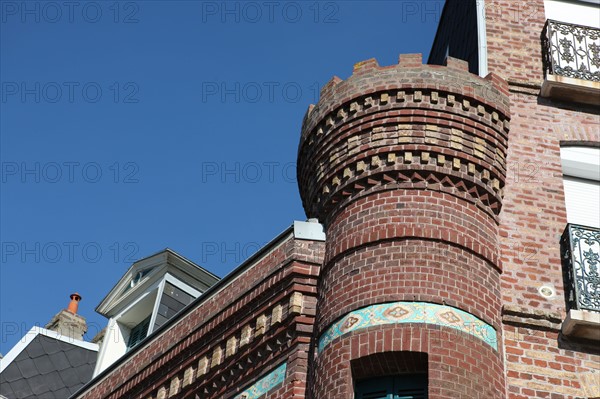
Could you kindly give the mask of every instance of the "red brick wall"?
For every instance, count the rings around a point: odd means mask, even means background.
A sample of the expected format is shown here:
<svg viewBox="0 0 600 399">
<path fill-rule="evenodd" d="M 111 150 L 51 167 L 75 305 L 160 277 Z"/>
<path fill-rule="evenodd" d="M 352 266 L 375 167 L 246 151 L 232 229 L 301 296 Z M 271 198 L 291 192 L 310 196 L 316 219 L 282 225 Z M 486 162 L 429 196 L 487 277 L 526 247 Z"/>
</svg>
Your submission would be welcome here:
<svg viewBox="0 0 600 399">
<path fill-rule="evenodd" d="M 364 307 L 373 304 L 400 301 L 419 301 L 450 305 L 465 310 L 500 330 L 500 304 L 499 273 L 491 268 L 490 264 L 474 254 L 437 241 L 411 239 L 384 242 L 363 247 L 338 260 L 323 277 L 323 281 L 319 289 L 319 302 L 320 310 L 317 324 L 325 328 L 340 317 L 359 307 Z"/>
<path fill-rule="evenodd" d="M 597 397 L 597 390 L 600 382 L 597 345 L 592 345 L 565 339 L 558 331 L 545 328 L 534 328 L 530 325 L 518 326 L 506 324 L 504 328 L 507 382 L 507 397 L 514 399 L 547 398 L 561 398 L 576 399 L 592 397 Z"/>
<path fill-rule="evenodd" d="M 565 318 L 565 305 L 559 243 L 559 238 L 565 228 L 566 220 L 560 154 L 560 144 L 584 143 L 598 145 L 600 128 L 598 109 L 571 103 L 564 103 L 538 97 L 543 76 L 540 37 L 545 21 L 543 0 L 534 0 L 525 2 L 486 0 L 489 69 L 509 82 L 512 117 L 507 160 L 507 179 L 503 209 L 500 215 L 501 257 L 503 268 L 501 283 L 505 317 L 504 332 L 506 354 L 507 398 L 576 398 L 587 397 L 591 379 L 597 387 L 600 377 L 600 353 L 596 345 L 588 345 L 560 335 L 560 322 Z M 551 285 L 557 290 L 557 296 L 545 298 L 537 292 L 541 285 Z"/>
<path fill-rule="evenodd" d="M 421 65 L 420 56 L 401 56 L 399 65 L 380 68 L 373 59 L 357 64 L 353 75 L 345 82 L 335 78 L 323 88 L 320 102 L 305 117 L 299 154 L 298 173 L 301 193 L 307 214 L 325 220 L 327 236 L 325 261 L 319 286 L 316 338 L 335 321 L 349 312 L 372 304 L 396 301 L 424 301 L 454 306 L 477 316 L 500 330 L 500 269 L 498 242 L 498 219 L 505 180 L 505 162 L 509 124 L 506 83 L 494 76 L 484 79 L 468 74 L 466 62 L 450 59 L 448 67 Z M 367 329 L 337 338 L 316 356 L 309 382 L 313 398 L 351 398 L 354 392 L 349 360 L 388 350 L 426 352 L 429 357 L 429 398 L 479 397 L 500 398 L 505 384 L 501 354 L 479 340 L 429 325 L 379 327 L 388 334 Z"/>
</svg>

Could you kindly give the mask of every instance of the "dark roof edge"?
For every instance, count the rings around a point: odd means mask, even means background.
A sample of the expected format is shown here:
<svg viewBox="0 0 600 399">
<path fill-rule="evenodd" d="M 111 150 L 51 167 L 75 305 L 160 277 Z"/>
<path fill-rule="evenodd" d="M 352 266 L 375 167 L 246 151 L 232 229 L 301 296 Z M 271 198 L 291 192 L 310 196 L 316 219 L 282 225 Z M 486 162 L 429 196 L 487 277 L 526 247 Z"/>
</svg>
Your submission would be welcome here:
<svg viewBox="0 0 600 399">
<path fill-rule="evenodd" d="M 145 260 L 161 254 L 163 253 L 167 253 L 180 259 L 185 262 L 195 266 L 205 272 L 212 277 L 217 278 L 215 279 L 220 279 L 220 277 L 211 272 L 195 262 L 185 257 L 170 247 L 167 247 L 154 253 L 150 255 L 139 259 L 132 263 L 132 267 L 133 266 Z"/>
<path fill-rule="evenodd" d="M 202 266 L 194 262 L 180 254 L 174 250 L 170 248 L 166 247 L 164 251 L 167 252 L 173 256 L 182 260 L 183 261 L 198 267 L 203 272 L 217 280 L 220 280 L 221 278 L 213 273 L 206 269 Z"/>
<path fill-rule="evenodd" d="M 436 31 L 436 35 L 435 36 L 429 52 L 427 63 L 428 64 L 430 64 L 430 60 L 432 55 L 433 50 L 438 40 L 440 33 L 442 22 L 445 18 L 446 13 L 448 8 L 449 8 L 448 4 L 449 4 L 451 0 L 446 0 L 444 4 L 444 7 L 441 14 Z"/>
<path fill-rule="evenodd" d="M 134 355 L 141 351 L 150 342 L 159 336 L 165 331 L 218 291 L 236 278 L 249 266 L 277 245 L 286 237 L 292 234 L 293 238 L 294 225 L 291 225 L 269 242 L 257 252 L 216 283 L 210 287 L 203 293 L 173 317 L 165 322 L 163 325 L 149 335 L 135 347 L 133 348 L 91 380 L 85 384 L 70 397 L 74 399 L 100 382 L 109 374 Z"/>
</svg>

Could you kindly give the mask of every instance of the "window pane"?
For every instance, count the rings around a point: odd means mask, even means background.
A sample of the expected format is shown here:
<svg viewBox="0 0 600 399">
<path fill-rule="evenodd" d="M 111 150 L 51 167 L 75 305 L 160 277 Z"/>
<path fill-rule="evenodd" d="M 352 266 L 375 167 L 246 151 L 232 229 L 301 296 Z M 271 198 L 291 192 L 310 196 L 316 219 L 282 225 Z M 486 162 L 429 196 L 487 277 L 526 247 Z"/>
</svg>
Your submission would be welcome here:
<svg viewBox="0 0 600 399">
<path fill-rule="evenodd" d="M 427 376 L 424 374 L 413 374 L 409 375 L 394 376 L 374 378 L 362 381 L 356 383 L 355 395 L 355 399 L 427 399 Z"/>
</svg>

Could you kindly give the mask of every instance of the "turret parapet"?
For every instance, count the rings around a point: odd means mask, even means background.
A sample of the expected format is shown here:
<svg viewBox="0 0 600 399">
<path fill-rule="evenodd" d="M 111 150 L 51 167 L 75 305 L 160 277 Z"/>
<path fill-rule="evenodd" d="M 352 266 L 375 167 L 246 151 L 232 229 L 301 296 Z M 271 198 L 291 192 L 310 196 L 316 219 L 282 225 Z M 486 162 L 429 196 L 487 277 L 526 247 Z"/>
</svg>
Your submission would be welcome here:
<svg viewBox="0 0 600 399">
<path fill-rule="evenodd" d="M 322 221 L 332 207 L 368 187 L 393 183 L 406 183 L 412 179 L 409 174 L 397 176 L 390 172 L 435 169 L 438 173 L 423 174 L 418 178 L 430 185 L 443 186 L 457 195 L 475 202 L 496 218 L 499 212 L 506 171 L 506 154 L 510 116 L 507 83 L 492 73 L 485 78 L 468 73 L 468 63 L 448 56 L 446 66 L 423 65 L 421 54 L 400 55 L 398 65 L 380 67 L 375 59 L 369 59 L 355 64 L 352 75 L 346 81 L 334 76 L 322 89 L 320 102 L 310 106 L 304 118 L 298 160 L 298 178 L 305 209 L 309 217 L 319 217 Z M 315 177 L 320 182 L 316 185 L 307 183 Z"/>
<path fill-rule="evenodd" d="M 447 57 L 445 66 L 422 64 L 422 54 L 404 54 L 399 56 L 399 64 L 381 67 L 374 58 L 359 62 L 354 65 L 353 73 L 348 79 L 343 80 L 336 76 L 332 77 L 322 88 L 320 92 L 320 99 L 317 105 L 311 104 L 306 116 L 314 120 L 313 111 L 322 114 L 334 107 L 344 105 L 339 104 L 339 100 L 348 100 L 352 98 L 353 90 L 355 95 L 372 93 L 380 91 L 405 89 L 405 94 L 417 88 L 423 91 L 436 93 L 444 98 L 449 94 L 454 96 L 458 94 L 497 108 L 501 115 L 500 120 L 510 119 L 509 110 L 509 99 L 502 94 L 508 94 L 508 84 L 503 79 L 492 73 L 483 78 L 469 73 L 467 62 L 453 57 Z M 308 133 L 303 125 L 302 138 Z M 416 70 L 409 73 L 408 68 Z M 366 80 L 367 76 L 373 80 Z"/>
</svg>

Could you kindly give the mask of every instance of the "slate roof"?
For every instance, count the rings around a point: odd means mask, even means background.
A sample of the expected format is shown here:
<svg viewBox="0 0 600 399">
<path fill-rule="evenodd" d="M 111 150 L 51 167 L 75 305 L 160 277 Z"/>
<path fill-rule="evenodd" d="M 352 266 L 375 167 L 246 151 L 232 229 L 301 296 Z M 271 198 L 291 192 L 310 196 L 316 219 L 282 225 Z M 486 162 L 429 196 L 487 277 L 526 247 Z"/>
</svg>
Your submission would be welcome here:
<svg viewBox="0 0 600 399">
<path fill-rule="evenodd" d="M 17 348 L 23 341 L 15 346 L 15 350 L 21 350 L 8 364 L 2 364 L 2 370 L 0 374 L 0 397 L 4 396 L 8 399 L 66 399 L 92 378 L 97 356 L 97 346 L 81 341 L 68 340 L 63 337 L 57 337 L 52 334 L 45 334 L 46 330 L 39 328 L 34 328 L 29 334 L 33 332 L 35 336 L 31 339 L 24 338 L 26 345 L 22 348 Z M 2 363 L 8 358 L 8 353 L 6 358 L 2 359 Z"/>
</svg>

